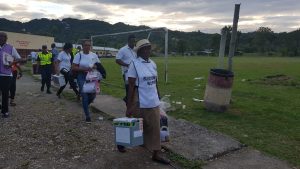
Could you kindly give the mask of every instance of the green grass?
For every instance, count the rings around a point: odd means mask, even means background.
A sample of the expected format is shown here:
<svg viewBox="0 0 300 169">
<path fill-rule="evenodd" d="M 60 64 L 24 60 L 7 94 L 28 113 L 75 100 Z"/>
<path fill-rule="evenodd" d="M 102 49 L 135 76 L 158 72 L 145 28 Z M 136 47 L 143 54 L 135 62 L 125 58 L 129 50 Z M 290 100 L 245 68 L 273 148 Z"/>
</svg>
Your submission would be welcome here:
<svg viewBox="0 0 300 169">
<path fill-rule="evenodd" d="M 241 142 L 271 155 L 287 161 L 293 165 L 300 167 L 300 85 L 300 72 L 299 68 L 300 62 L 300 58 L 268 57 L 247 57 L 243 56 L 234 58 L 233 63 L 233 70 L 235 74 L 232 95 L 232 103 L 230 109 L 225 113 L 216 113 L 206 111 L 202 102 L 193 102 L 193 98 L 202 99 L 204 95 L 206 82 L 209 75 L 209 69 L 217 66 L 217 57 L 170 57 L 168 61 L 168 84 L 164 82 L 164 58 L 153 58 L 158 67 L 159 75 L 159 88 L 162 95 L 170 95 L 170 101 L 179 101 L 186 105 L 186 110 L 177 105 L 177 109 L 169 114 L 177 118 L 182 118 L 216 131 L 225 133 L 237 139 Z M 115 64 L 115 59 L 102 59 L 102 62 L 107 71 L 108 76 L 105 82 L 113 85 L 108 85 L 102 84 L 102 92 L 121 98 L 124 96 L 123 83 L 119 66 Z M 288 76 L 293 81 L 287 85 L 269 85 L 266 83 L 257 83 L 267 76 L 280 74 Z M 195 77 L 204 77 L 204 80 L 194 80 Z"/>
</svg>

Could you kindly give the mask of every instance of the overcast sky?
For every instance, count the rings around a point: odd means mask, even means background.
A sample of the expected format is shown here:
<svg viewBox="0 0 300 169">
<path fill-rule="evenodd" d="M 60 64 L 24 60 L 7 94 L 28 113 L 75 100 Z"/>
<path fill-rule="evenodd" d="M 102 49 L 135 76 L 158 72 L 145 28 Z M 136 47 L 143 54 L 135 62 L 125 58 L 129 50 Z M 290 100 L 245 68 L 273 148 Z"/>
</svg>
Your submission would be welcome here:
<svg viewBox="0 0 300 169">
<path fill-rule="evenodd" d="M 234 4 L 241 2 L 239 26 L 239 30 L 243 32 L 255 31 L 260 26 L 269 27 L 275 32 L 288 32 L 300 28 L 300 0 L 210 0 L 11 0 L 0 2 L 0 18 L 4 18 L 24 22 L 34 19 L 40 18 L 59 19 L 70 17 L 80 19 L 93 19 L 105 21 L 113 24 L 119 22 L 123 22 L 132 25 L 146 25 L 152 27 L 166 27 L 172 30 L 189 31 L 199 31 L 209 33 L 219 33 L 221 28 L 226 25 L 232 25 L 234 9 Z"/>
</svg>

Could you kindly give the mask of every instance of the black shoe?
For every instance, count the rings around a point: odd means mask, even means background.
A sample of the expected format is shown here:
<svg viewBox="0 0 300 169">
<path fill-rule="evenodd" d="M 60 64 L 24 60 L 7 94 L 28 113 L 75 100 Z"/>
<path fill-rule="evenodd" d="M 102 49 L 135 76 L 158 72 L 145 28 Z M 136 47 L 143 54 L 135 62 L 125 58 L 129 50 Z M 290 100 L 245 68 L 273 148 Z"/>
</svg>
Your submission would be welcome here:
<svg viewBox="0 0 300 169">
<path fill-rule="evenodd" d="M 90 124 L 91 122 L 91 118 L 86 118 L 86 123 Z"/>
<path fill-rule="evenodd" d="M 60 94 L 56 93 L 56 96 L 60 99 L 61 98 Z"/>
<path fill-rule="evenodd" d="M 9 113 L 7 112 L 3 114 L 2 117 L 3 118 L 8 118 L 9 117 Z"/>
<path fill-rule="evenodd" d="M 78 93 L 76 100 L 77 98 L 77 101 L 80 101 L 80 97 L 81 97 Z"/>
<path fill-rule="evenodd" d="M 42 86 L 40 90 L 43 92 L 44 90 L 44 86 Z"/>
<path fill-rule="evenodd" d="M 52 94 L 53 93 L 49 90 L 48 89 L 46 93 L 48 94 Z"/>
<path fill-rule="evenodd" d="M 125 153 L 126 152 L 125 147 L 121 145 L 117 145 L 118 151 L 122 153 Z"/>
</svg>

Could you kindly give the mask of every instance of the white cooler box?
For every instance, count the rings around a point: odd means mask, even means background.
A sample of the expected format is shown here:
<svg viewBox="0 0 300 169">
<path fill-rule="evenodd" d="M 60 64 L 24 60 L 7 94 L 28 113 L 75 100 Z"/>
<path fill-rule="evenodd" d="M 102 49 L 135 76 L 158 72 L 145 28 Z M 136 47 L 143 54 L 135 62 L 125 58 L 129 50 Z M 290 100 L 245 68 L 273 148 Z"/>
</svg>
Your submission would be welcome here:
<svg viewBox="0 0 300 169">
<path fill-rule="evenodd" d="M 143 119 L 141 118 L 129 118 L 125 117 L 123 118 L 118 118 L 113 120 L 113 124 L 115 129 L 115 141 L 116 145 L 121 145 L 127 147 L 131 147 L 138 146 L 143 144 Z"/>
<path fill-rule="evenodd" d="M 55 85 L 61 86 L 60 87 L 65 85 L 66 83 L 65 84 L 65 79 L 63 75 L 52 75 L 52 79 Z"/>
</svg>

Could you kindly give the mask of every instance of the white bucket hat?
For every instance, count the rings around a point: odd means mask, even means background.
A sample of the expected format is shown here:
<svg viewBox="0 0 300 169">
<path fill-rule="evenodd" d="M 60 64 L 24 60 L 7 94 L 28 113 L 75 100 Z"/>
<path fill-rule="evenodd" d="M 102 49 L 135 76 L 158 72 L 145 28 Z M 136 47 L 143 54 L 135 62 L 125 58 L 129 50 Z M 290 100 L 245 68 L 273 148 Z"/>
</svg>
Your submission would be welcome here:
<svg viewBox="0 0 300 169">
<path fill-rule="evenodd" d="M 151 44 L 148 39 L 141 39 L 143 40 L 139 40 L 136 44 L 135 48 L 134 49 L 136 52 L 143 47 L 150 46 L 151 46 Z"/>
</svg>

